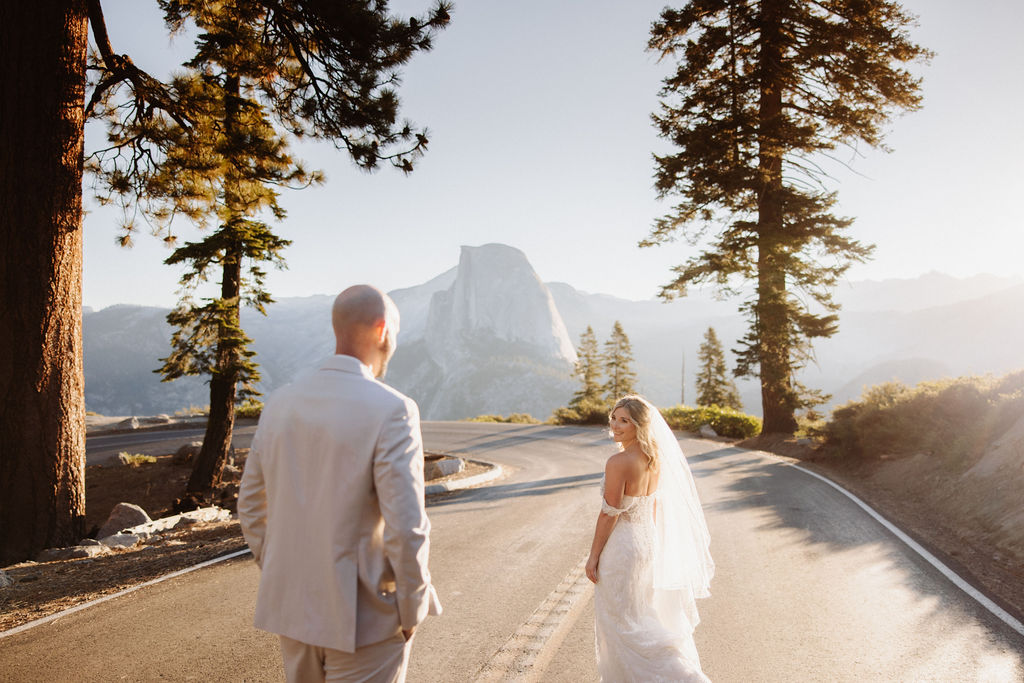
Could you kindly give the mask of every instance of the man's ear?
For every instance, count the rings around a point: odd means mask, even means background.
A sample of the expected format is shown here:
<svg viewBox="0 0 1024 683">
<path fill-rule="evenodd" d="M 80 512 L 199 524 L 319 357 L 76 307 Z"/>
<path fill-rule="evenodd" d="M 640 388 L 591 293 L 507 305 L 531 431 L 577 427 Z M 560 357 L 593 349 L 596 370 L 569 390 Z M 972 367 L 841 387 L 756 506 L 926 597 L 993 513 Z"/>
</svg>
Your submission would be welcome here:
<svg viewBox="0 0 1024 683">
<path fill-rule="evenodd" d="M 383 318 L 374 323 L 373 330 L 378 344 L 384 343 L 387 336 L 387 320 Z"/>
</svg>

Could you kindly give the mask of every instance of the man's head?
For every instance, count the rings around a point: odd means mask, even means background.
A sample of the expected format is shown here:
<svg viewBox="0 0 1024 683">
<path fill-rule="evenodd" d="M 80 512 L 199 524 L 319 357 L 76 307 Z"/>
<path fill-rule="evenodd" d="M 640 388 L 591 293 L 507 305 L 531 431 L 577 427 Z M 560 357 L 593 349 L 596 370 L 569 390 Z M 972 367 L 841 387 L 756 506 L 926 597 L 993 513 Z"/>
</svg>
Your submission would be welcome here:
<svg viewBox="0 0 1024 683">
<path fill-rule="evenodd" d="M 399 328 L 399 312 L 393 301 L 385 293 L 370 285 L 355 285 L 344 290 L 335 299 L 332 311 L 332 322 L 336 339 L 336 353 L 353 356 L 371 368 L 377 377 L 383 376 L 396 347 L 396 340 Z"/>
</svg>

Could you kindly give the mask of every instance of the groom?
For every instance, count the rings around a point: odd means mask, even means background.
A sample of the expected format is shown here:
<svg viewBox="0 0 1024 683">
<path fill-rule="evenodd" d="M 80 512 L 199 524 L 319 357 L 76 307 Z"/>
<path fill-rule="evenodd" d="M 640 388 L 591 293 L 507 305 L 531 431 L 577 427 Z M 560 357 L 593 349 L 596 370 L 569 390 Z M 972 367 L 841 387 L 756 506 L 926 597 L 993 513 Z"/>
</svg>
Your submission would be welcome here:
<svg viewBox="0 0 1024 683">
<path fill-rule="evenodd" d="M 404 681 L 411 637 L 426 615 L 441 613 L 427 567 L 429 522 L 424 507 L 423 452 L 416 402 L 378 381 L 395 349 L 399 318 L 395 304 L 380 289 L 360 284 L 338 294 L 332 312 L 337 354 L 326 359 L 316 372 L 276 391 L 267 399 L 246 464 L 238 499 L 238 513 L 245 539 L 262 571 L 254 619 L 256 627 L 279 634 L 287 681 Z"/>
</svg>

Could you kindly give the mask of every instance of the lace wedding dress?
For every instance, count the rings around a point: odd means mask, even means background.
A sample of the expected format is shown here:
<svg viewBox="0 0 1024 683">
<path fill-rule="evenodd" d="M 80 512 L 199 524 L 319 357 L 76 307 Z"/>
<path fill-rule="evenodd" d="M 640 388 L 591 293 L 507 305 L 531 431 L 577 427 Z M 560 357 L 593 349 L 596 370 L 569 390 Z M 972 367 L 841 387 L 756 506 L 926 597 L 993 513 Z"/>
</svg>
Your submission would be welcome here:
<svg viewBox="0 0 1024 683">
<path fill-rule="evenodd" d="M 710 681 L 702 672 L 692 633 L 697 621 L 696 610 L 681 608 L 679 601 L 665 600 L 655 585 L 655 560 L 659 536 L 655 520 L 655 508 L 660 492 L 645 496 L 623 496 L 619 509 L 606 503 L 602 481 L 602 512 L 618 519 L 600 556 L 594 599 L 598 671 L 604 683 L 628 683 Z"/>
</svg>

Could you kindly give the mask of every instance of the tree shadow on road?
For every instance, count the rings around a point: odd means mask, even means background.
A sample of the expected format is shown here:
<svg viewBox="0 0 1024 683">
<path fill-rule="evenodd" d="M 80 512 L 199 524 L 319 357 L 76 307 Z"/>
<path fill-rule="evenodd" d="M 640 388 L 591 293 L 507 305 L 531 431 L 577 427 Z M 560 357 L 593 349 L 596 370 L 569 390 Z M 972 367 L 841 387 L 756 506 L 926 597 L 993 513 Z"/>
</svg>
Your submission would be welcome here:
<svg viewBox="0 0 1024 683">
<path fill-rule="evenodd" d="M 765 549 L 772 554 L 796 550 L 806 561 L 816 561 L 838 553 L 851 552 L 857 557 L 874 554 L 904 575 L 903 584 L 923 602 L 933 601 L 930 612 L 937 615 L 967 612 L 976 615 L 994 632 L 1011 641 L 1018 637 L 1003 623 L 952 584 L 937 568 L 842 492 L 798 468 L 759 452 L 732 447 L 720 449 L 688 458 L 703 499 L 705 513 L 708 517 L 758 512 L 760 521 L 755 530 L 764 534 Z M 926 545 L 929 551 L 974 585 L 981 585 L 955 560 Z M 905 533 L 896 519 L 887 519 Z M 774 533 L 780 530 L 789 532 L 781 535 Z M 842 583 L 837 576 L 837 590 Z"/>
<path fill-rule="evenodd" d="M 565 477 L 560 477 L 508 484 L 481 487 L 481 488 L 459 490 L 427 501 L 427 507 L 442 507 L 454 504 L 462 504 L 470 502 L 489 501 L 530 496 L 544 496 L 568 490 L 595 486 L 602 476 L 603 472 L 585 474 Z"/>
</svg>

